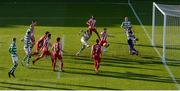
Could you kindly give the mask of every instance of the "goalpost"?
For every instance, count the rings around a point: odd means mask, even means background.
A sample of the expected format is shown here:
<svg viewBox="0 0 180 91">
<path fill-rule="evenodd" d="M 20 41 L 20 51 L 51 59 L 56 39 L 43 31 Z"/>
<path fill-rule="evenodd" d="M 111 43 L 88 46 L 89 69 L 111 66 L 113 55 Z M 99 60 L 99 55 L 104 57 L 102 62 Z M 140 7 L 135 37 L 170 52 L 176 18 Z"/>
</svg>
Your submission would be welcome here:
<svg viewBox="0 0 180 91">
<path fill-rule="evenodd" d="M 180 5 L 174 5 L 156 4 L 154 1 L 153 3 L 152 20 L 152 46 L 157 48 L 158 50 L 162 55 L 162 61 L 164 62 L 168 59 L 176 60 L 180 59 L 180 57 L 179 58 L 178 54 L 180 55 Z M 178 58 L 173 58 L 176 57 Z"/>
</svg>

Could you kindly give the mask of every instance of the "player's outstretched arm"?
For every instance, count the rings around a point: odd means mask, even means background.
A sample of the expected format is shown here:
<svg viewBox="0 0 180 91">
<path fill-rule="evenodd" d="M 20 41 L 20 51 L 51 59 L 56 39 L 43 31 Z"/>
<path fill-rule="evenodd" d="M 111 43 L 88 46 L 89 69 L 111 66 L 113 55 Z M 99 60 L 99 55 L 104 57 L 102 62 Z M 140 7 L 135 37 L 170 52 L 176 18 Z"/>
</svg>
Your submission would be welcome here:
<svg viewBox="0 0 180 91">
<path fill-rule="evenodd" d="M 90 25 L 89 20 L 85 23 L 88 25 Z"/>
<path fill-rule="evenodd" d="M 80 30 L 78 34 L 80 35 L 85 32 L 83 31 L 85 30 Z"/>
<path fill-rule="evenodd" d="M 123 28 L 124 28 L 124 24 L 123 21 L 120 27 Z"/>
</svg>

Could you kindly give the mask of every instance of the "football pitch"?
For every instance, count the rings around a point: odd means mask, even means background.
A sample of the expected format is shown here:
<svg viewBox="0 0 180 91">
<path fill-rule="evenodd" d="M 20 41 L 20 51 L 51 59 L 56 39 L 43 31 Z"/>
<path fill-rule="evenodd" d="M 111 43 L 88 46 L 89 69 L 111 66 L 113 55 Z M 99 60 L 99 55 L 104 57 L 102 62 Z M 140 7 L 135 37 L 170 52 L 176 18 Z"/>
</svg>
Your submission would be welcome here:
<svg viewBox="0 0 180 91">
<path fill-rule="evenodd" d="M 163 64 L 160 57 L 155 49 L 151 46 L 151 42 L 148 37 L 148 34 L 151 38 L 151 22 L 144 25 L 148 32 L 142 28 L 142 26 L 137 19 L 127 1 L 111 2 L 112 1 L 101 2 L 96 0 L 96 2 L 82 2 L 77 2 L 38 2 L 1 2 L 0 5 L 0 76 L 0 90 L 37 90 L 35 89 L 43 90 L 53 90 L 57 89 L 62 90 L 101 90 L 99 89 L 108 90 L 173 90 L 177 90 L 180 85 L 180 62 L 178 54 L 173 56 L 175 59 L 171 58 L 167 63 L 167 65 Z M 53 72 L 50 58 L 40 60 L 34 65 L 32 65 L 32 61 L 36 57 L 31 57 L 31 63 L 30 68 L 22 67 L 21 62 L 25 55 L 23 48 L 24 44 L 20 41 L 23 37 L 30 24 L 32 19 L 37 19 L 38 24 L 35 28 L 35 39 L 38 40 L 47 30 L 52 34 L 51 43 L 55 42 L 56 38 L 64 36 L 64 51 L 63 55 L 64 61 L 64 72 Z M 94 69 L 93 62 L 90 58 L 91 47 L 86 49 L 78 56 L 75 55 L 81 47 L 80 37 L 78 34 L 81 29 L 87 30 L 86 21 L 90 18 L 91 14 L 95 16 L 97 21 L 97 30 L 100 34 L 104 27 L 108 28 L 108 33 L 116 37 L 108 37 L 110 45 L 107 52 L 103 52 L 99 74 L 95 74 Z M 123 30 L 120 26 L 125 16 L 128 16 L 132 22 L 136 37 L 140 40 L 136 43 L 135 47 L 139 52 L 139 56 L 134 56 L 129 54 L 127 42 L 127 38 Z M 17 42 L 18 66 L 15 72 L 16 78 L 8 78 L 8 72 L 12 65 L 12 60 L 8 50 L 10 44 L 13 37 L 17 37 Z M 97 37 L 94 32 L 89 41 L 90 45 L 94 44 Z M 151 3 L 147 3 L 140 5 L 144 7 L 153 5 Z M 173 60 L 177 62 L 168 62 Z M 173 77 L 169 74 L 173 73 Z M 152 7 L 147 7 L 151 10 Z M 149 15 L 150 18 L 153 15 Z M 172 80 L 175 78 L 176 81 Z"/>
</svg>

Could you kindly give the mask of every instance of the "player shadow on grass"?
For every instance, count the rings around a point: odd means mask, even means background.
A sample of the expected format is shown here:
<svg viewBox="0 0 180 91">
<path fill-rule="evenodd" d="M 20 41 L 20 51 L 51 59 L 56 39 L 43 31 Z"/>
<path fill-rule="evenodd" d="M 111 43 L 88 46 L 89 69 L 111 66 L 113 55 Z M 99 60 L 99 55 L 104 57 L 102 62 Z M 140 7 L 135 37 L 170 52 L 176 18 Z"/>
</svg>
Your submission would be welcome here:
<svg viewBox="0 0 180 91">
<path fill-rule="evenodd" d="M 106 54 L 106 57 L 102 57 L 102 64 L 100 65 L 105 66 L 119 67 L 132 68 L 146 69 L 153 70 L 158 70 L 160 69 L 150 68 L 146 68 L 134 67 L 134 65 L 147 65 L 151 64 L 158 65 L 163 65 L 163 64 L 160 57 L 145 55 L 143 55 L 139 56 L 143 58 L 143 60 L 139 60 L 135 59 L 126 58 L 115 56 L 107 56 Z M 75 60 L 72 60 L 72 62 L 77 62 L 81 64 L 88 64 L 92 65 L 93 63 L 93 62 L 90 58 L 89 56 L 77 56 L 79 57 L 70 54 L 66 55 L 63 56 L 73 57 L 71 58 Z M 167 62 L 169 66 L 180 66 L 180 62 L 179 62 L 180 60 L 166 58 L 166 60 L 169 62 Z M 129 64 L 133 66 L 121 65 L 122 64 L 126 64 L 130 65 Z M 112 60 L 114 61 L 109 61 Z M 80 60 L 82 61 L 79 61 Z"/>
<path fill-rule="evenodd" d="M 136 69 L 134 68 L 138 69 L 142 69 L 153 70 L 160 70 L 157 68 L 158 69 L 152 68 L 145 68 L 134 66 L 137 65 L 142 65 L 149 64 L 147 65 L 152 64 L 162 64 L 162 63 L 157 61 L 141 60 L 134 60 L 126 58 L 114 57 L 110 56 L 112 57 L 109 56 L 108 58 L 108 56 L 103 58 L 102 57 L 101 66 L 105 66 L 118 67 L 129 68 Z M 88 64 L 93 65 L 93 61 L 88 58 L 85 56 L 80 56 L 82 57 L 77 57 L 73 58 L 74 60 L 75 61 L 79 63 L 80 64 Z M 133 66 L 128 66 L 128 65 L 132 65 Z"/>
<path fill-rule="evenodd" d="M 38 84 L 34 85 L 36 84 L 30 84 L 20 83 L 6 82 L 0 82 L 0 84 L 8 85 L 19 86 L 24 86 L 30 88 L 28 89 L 24 89 L 24 87 L 20 88 L 12 87 L 5 87 L 3 88 L 7 88 L 19 90 L 32 90 L 31 87 L 34 89 L 34 87 L 39 88 L 51 89 L 55 89 L 68 90 L 73 90 L 71 89 L 59 87 L 54 87 L 48 86 L 36 85 Z M 1 86 L 0 85 L 0 87 L 1 87 Z"/>
<path fill-rule="evenodd" d="M 28 90 L 28 89 L 16 87 L 11 87 L 13 86 L 9 87 L 11 86 L 0 86 L 1 90 L 4 90 L 2 88 L 15 90 Z"/>
<path fill-rule="evenodd" d="M 51 71 L 52 73 L 52 69 L 51 68 L 53 67 L 47 68 L 43 67 L 39 66 L 40 67 L 31 67 L 28 69 L 36 70 L 47 71 Z"/>
<path fill-rule="evenodd" d="M 174 59 L 166 58 L 167 65 L 172 66 L 180 66 L 180 60 Z M 159 57 L 151 56 L 144 56 L 141 58 L 152 60 L 156 59 L 154 60 L 159 60 L 159 63 L 162 64 L 163 64 L 161 60 L 163 60 Z"/>
<path fill-rule="evenodd" d="M 67 68 L 70 69 L 66 71 L 66 73 L 73 74 L 80 74 L 85 75 L 100 76 L 113 78 L 124 79 L 135 80 L 150 81 L 156 82 L 169 83 L 174 83 L 170 77 L 156 76 L 155 75 L 143 74 L 130 72 L 126 72 L 122 73 L 118 72 L 102 71 L 101 70 L 99 74 L 92 73 L 92 72 L 90 73 L 86 71 L 82 72 L 73 71 L 74 69 L 78 70 L 76 69 L 80 70 L 84 70 L 84 67 L 83 69 L 81 68 Z M 180 78 L 175 78 L 179 81 L 180 81 Z M 89 70 L 88 68 L 87 70 Z"/>
<path fill-rule="evenodd" d="M 103 90 L 101 89 L 112 90 L 118 90 L 116 89 L 106 87 L 92 86 L 80 85 L 65 83 L 53 82 L 38 80 L 26 79 L 22 79 L 20 80 L 24 81 L 28 82 L 26 81 L 30 82 L 39 83 L 43 83 L 44 85 L 44 83 L 53 85 L 64 86 L 70 86 L 82 88 L 85 87 L 83 88 L 94 89 L 99 89 Z"/>
<path fill-rule="evenodd" d="M 2 67 L 0 67 L 0 70 L 4 70 L 8 68 Z"/>
<path fill-rule="evenodd" d="M 149 47 L 153 48 L 153 47 L 152 45 L 142 44 L 135 44 L 135 46 L 145 47 Z M 173 50 L 180 50 L 180 48 L 177 48 L 173 47 L 175 48 L 166 46 L 166 49 Z M 127 45 L 129 44 L 126 43 L 121 43 L 113 42 L 109 42 L 112 44 Z M 162 50 L 163 46 L 157 45 L 158 46 L 154 46 L 154 47 L 159 48 L 161 48 Z"/>
</svg>

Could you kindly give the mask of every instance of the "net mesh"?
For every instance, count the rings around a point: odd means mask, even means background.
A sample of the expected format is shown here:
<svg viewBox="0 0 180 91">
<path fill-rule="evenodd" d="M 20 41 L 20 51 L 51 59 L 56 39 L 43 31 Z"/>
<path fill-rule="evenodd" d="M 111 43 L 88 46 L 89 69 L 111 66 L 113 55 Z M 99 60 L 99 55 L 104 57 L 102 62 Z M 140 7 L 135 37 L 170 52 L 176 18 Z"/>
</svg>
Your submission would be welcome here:
<svg viewBox="0 0 180 91">
<path fill-rule="evenodd" d="M 158 4 L 158 6 L 162 9 L 163 13 L 164 11 L 166 15 L 171 16 L 180 17 L 180 5 L 170 5 Z"/>
<path fill-rule="evenodd" d="M 179 60 L 180 62 L 180 55 L 179 57 L 180 51 L 180 5 L 169 5 L 157 4 L 160 9 L 167 15 L 166 20 L 166 61 L 177 61 Z M 156 7 L 155 12 L 155 32 L 154 34 L 155 46 L 162 55 L 163 40 L 163 36 L 164 28 L 163 30 L 164 25 L 163 27 L 164 21 L 164 16 Z"/>
</svg>

